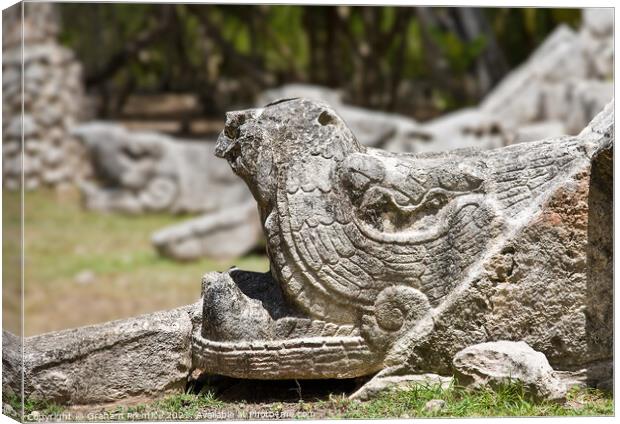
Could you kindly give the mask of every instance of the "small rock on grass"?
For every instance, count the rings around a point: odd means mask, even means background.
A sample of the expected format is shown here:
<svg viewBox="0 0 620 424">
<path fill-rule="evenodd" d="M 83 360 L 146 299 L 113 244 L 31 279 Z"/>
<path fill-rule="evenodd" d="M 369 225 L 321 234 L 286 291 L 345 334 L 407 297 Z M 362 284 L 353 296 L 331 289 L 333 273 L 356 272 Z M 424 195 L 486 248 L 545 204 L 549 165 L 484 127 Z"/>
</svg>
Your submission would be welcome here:
<svg viewBox="0 0 620 424">
<path fill-rule="evenodd" d="M 438 399 L 432 399 L 425 403 L 424 410 L 426 412 L 435 412 L 433 413 L 439 412 L 445 409 L 446 407 L 446 403 L 444 400 Z"/>
<path fill-rule="evenodd" d="M 566 398 L 567 388 L 565 383 L 556 377 L 554 371 L 543 353 L 536 351 L 525 342 L 499 341 L 478 344 L 470 346 L 458 352 L 453 359 L 457 380 L 464 386 L 475 388 L 486 386 L 493 387 L 508 381 L 513 381 L 521 383 L 527 391 L 537 399 L 558 402 L 564 402 Z"/>
</svg>

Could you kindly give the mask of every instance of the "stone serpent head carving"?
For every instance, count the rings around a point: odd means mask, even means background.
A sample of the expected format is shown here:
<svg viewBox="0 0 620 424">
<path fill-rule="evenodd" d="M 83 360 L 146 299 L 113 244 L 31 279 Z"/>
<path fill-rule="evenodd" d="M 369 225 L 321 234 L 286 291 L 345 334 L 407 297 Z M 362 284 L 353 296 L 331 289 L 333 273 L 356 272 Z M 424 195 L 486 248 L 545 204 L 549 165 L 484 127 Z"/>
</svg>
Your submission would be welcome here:
<svg viewBox="0 0 620 424">
<path fill-rule="evenodd" d="M 586 163 L 584 141 L 576 137 L 559 142 L 545 141 L 490 151 L 465 150 L 433 154 L 395 154 L 362 146 L 336 112 L 324 103 L 300 99 L 285 99 L 257 109 L 228 113 L 225 128 L 219 138 L 216 151 L 248 185 L 257 202 L 266 239 L 271 268 L 270 274 L 253 277 L 236 271 L 227 275 L 205 277 L 204 299 L 218 299 L 205 304 L 205 313 L 219 318 L 206 322 L 197 343 L 203 345 L 203 362 L 213 361 L 212 368 L 222 367 L 227 373 L 261 378 L 353 376 L 367 374 L 388 366 L 403 365 L 416 347 L 433 334 L 437 322 L 473 284 L 483 278 L 485 266 L 528 221 L 533 209 L 538 209 L 558 180 Z M 225 316 L 236 316 L 238 326 L 256 326 L 256 331 L 226 330 Z M 268 353 L 251 354 L 264 343 Z M 326 357 L 337 358 L 337 365 L 328 365 Z M 221 321 L 224 331 L 216 330 Z"/>
</svg>

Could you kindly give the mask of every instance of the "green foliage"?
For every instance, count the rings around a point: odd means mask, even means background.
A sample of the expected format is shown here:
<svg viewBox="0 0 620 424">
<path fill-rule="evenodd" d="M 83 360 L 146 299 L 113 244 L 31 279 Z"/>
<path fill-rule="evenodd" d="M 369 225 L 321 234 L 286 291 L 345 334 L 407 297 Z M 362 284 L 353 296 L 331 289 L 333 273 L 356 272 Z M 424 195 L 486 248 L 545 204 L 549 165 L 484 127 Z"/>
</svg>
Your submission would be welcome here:
<svg viewBox="0 0 620 424">
<path fill-rule="evenodd" d="M 33 421 L 37 418 L 31 414 L 37 413 L 41 416 L 50 417 L 59 417 L 65 410 L 64 406 L 51 402 L 34 398 L 29 398 L 24 401 L 23 406 L 24 417 L 25 421 Z M 3 392 L 2 397 L 3 404 L 6 403 L 12 407 L 16 414 L 13 418 L 17 418 L 21 415 L 22 407 L 21 397 L 12 392 Z"/>
<path fill-rule="evenodd" d="M 492 29 L 474 36 L 455 32 L 467 18 L 448 8 L 427 9 L 436 18 L 425 22 L 416 8 L 387 6 L 383 7 L 269 5 L 124 4 L 90 4 L 68 3 L 59 5 L 64 22 L 61 40 L 74 49 L 85 66 L 85 72 L 92 88 L 104 93 L 104 111 L 120 110 L 127 93 L 168 91 L 198 93 L 206 110 L 221 112 L 228 107 L 229 98 L 217 91 L 224 80 L 237 82 L 233 97 L 250 104 L 255 94 L 268 86 L 297 81 L 346 88 L 352 102 L 379 109 L 410 108 L 412 97 L 420 102 L 421 94 L 398 90 L 402 82 L 413 81 L 415 87 L 431 86 L 443 100 L 437 102 L 434 96 L 428 96 L 428 108 L 456 108 L 478 101 L 485 93 L 475 86 L 476 67 L 488 50 L 497 45 L 503 61 L 512 67 L 522 62 L 537 45 L 560 23 L 577 26 L 581 17 L 579 9 L 505 8 L 483 9 L 483 21 L 471 27 Z M 148 41 L 135 52 L 129 49 L 146 34 Z M 422 26 L 435 43 L 425 44 Z M 448 64 L 440 79 L 436 69 Z M 116 64 L 108 74 L 103 71 Z M 499 71 L 491 69 L 496 78 Z M 496 67 L 495 63 L 484 66 Z"/>
<path fill-rule="evenodd" d="M 486 46 L 486 40 L 484 36 L 480 36 L 470 42 L 461 41 L 454 33 L 435 30 L 432 33 L 433 37 L 440 47 L 444 56 L 447 60 L 451 69 L 460 74 L 464 74 L 482 52 Z"/>
<path fill-rule="evenodd" d="M 225 403 L 217 399 L 211 390 L 196 395 L 192 394 L 180 394 L 167 397 L 155 403 L 155 408 L 168 412 L 175 412 L 190 415 L 195 415 L 200 409 L 216 409 L 224 407 Z"/>
<path fill-rule="evenodd" d="M 490 8 L 485 10 L 489 22 L 510 66 L 515 66 L 524 61 L 535 47 L 540 44 L 549 33 L 558 25 L 565 24 L 575 29 L 579 26 L 581 19 L 581 11 L 577 9 L 514 8 Z"/>
</svg>

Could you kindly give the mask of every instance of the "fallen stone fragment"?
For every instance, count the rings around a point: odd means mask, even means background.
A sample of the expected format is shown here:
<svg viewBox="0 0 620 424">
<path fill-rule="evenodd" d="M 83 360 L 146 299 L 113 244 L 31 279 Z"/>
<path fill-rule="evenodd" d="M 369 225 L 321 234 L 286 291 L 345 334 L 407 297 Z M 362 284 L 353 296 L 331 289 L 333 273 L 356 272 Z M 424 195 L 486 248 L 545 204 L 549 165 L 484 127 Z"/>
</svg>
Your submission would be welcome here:
<svg viewBox="0 0 620 424">
<path fill-rule="evenodd" d="M 11 417 L 15 417 L 18 415 L 14 408 L 9 404 L 5 403 L 3 405 L 3 414 L 8 416 Z"/>
<path fill-rule="evenodd" d="M 435 413 L 439 412 L 445 409 L 446 407 L 446 403 L 444 400 L 438 399 L 432 399 L 425 403 L 423 410 L 426 412 Z"/>
<path fill-rule="evenodd" d="M 452 361 L 456 371 L 456 378 L 461 385 L 473 388 L 479 388 L 487 386 L 494 387 L 507 382 L 515 382 L 522 383 L 527 391 L 538 399 L 557 401 L 562 401 L 566 398 L 567 386 L 554 375 L 554 371 L 543 353 L 535 351 L 526 342 L 497 341 L 478 344 L 466 348 L 458 352 Z"/>
<path fill-rule="evenodd" d="M 2 335 L 2 392 L 8 394 L 17 395 L 21 393 L 22 377 L 22 338 L 3 330 Z"/>
<path fill-rule="evenodd" d="M 132 132 L 119 125 L 102 122 L 89 122 L 73 129 L 73 134 L 78 138 L 85 148 L 93 168 L 93 181 L 83 182 L 80 187 L 87 207 L 94 210 L 123 212 L 133 214 L 150 212 L 197 213 L 217 211 L 246 202 L 251 198 L 251 194 L 242 182 L 238 181 L 225 165 L 213 157 L 214 143 L 174 139 L 166 135 L 153 132 Z"/>
<path fill-rule="evenodd" d="M 192 314 L 197 305 L 191 305 L 186 307 L 100 324 L 24 338 L 24 364 L 25 378 L 24 393 L 26 399 L 39 399 L 62 404 L 82 404 L 105 403 L 136 396 L 155 397 L 168 393 L 183 393 L 191 365 Z M 21 359 L 12 356 L 3 348 L 3 374 L 19 368 Z M 19 379 L 10 379 L 4 383 L 19 392 Z M 3 338 L 15 340 L 9 333 L 3 332 Z"/>
<path fill-rule="evenodd" d="M 247 186 L 233 174 L 227 165 L 214 157 L 214 143 L 178 140 L 159 133 L 131 132 L 118 125 L 100 122 L 93 122 L 74 128 L 74 133 L 85 146 L 94 170 L 94 180 L 82 181 L 79 185 L 86 208 L 102 211 L 138 214 L 151 212 L 198 213 L 202 216 L 157 231 L 152 237 L 153 245 L 161 255 L 175 260 L 188 261 L 208 257 L 219 259 L 229 259 L 237 257 L 255 248 L 262 238 L 257 210 Z"/>
<path fill-rule="evenodd" d="M 207 257 L 221 260 L 235 258 L 247 253 L 257 246 L 262 238 L 262 230 L 254 202 L 248 202 L 244 204 L 204 215 L 158 231 L 152 237 L 152 243 L 161 255 L 180 261 L 189 261 Z"/>
</svg>

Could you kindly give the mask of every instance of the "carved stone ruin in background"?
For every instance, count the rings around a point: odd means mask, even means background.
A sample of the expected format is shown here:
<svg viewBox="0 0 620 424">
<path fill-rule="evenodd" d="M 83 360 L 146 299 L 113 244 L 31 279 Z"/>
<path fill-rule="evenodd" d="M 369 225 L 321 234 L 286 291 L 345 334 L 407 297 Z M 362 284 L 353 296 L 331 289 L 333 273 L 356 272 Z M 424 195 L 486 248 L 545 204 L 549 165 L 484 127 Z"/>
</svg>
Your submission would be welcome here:
<svg viewBox="0 0 620 424">
<path fill-rule="evenodd" d="M 90 122 L 74 129 L 73 133 L 83 144 L 93 168 L 94 180 L 80 182 L 80 187 L 86 207 L 90 209 L 135 214 L 151 212 L 204 213 L 204 216 L 162 229 L 153 235 L 153 242 L 160 254 L 180 260 L 192 260 L 207 256 L 220 259 L 236 257 L 254 248 L 261 237 L 260 225 L 251 195 L 247 188 L 231 171 L 225 163 L 214 158 L 214 143 L 174 139 L 163 134 L 147 132 L 131 132 L 118 125 L 99 122 Z"/>
<path fill-rule="evenodd" d="M 88 167 L 84 165 L 79 144 L 69 136 L 69 129 L 80 119 L 83 108 L 83 90 L 81 78 L 81 65 L 76 61 L 72 52 L 55 41 L 59 31 L 58 22 L 53 3 L 24 3 L 23 52 L 22 57 L 22 32 L 21 7 L 18 5 L 3 11 L 3 174 L 5 187 L 12 190 L 19 189 L 22 169 L 21 158 L 22 133 L 24 140 L 24 156 L 23 160 L 24 186 L 27 190 L 45 186 L 57 186 L 71 182 L 77 177 L 88 172 Z M 22 131 L 22 104 L 24 109 Z M 24 84 L 22 97 L 22 76 Z"/>
<path fill-rule="evenodd" d="M 456 367 L 457 377 L 477 383 L 514 375 L 544 398 L 561 399 L 571 383 L 608 386 L 612 375 L 613 305 L 612 260 L 613 102 L 577 136 L 568 136 L 484 151 L 470 149 L 436 154 L 397 154 L 361 146 L 340 117 L 326 104 L 298 99 L 251 110 L 230 113 L 216 150 L 247 183 L 257 201 L 271 262 L 271 273 L 258 274 L 235 269 L 203 276 L 202 301 L 181 308 L 108 323 L 24 338 L 25 397 L 72 404 L 110 402 L 132 397 L 183 391 L 189 376 L 201 372 L 244 378 L 276 379 L 339 378 L 376 375 L 353 396 L 363 400 L 387 386 L 429 381 L 448 384 Z M 4 389 L 20 392 L 21 350 L 19 338 L 3 333 Z"/>
</svg>

